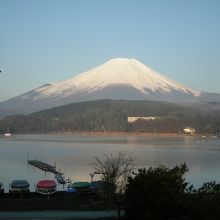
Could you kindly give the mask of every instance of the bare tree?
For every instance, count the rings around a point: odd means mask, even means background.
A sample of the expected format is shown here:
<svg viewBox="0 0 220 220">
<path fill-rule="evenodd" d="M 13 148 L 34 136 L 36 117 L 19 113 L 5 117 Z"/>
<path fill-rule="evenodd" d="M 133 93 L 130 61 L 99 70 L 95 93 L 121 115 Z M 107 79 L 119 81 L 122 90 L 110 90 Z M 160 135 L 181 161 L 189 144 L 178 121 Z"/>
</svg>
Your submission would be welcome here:
<svg viewBox="0 0 220 220">
<path fill-rule="evenodd" d="M 124 152 L 120 152 L 116 155 L 111 154 L 109 155 L 105 154 L 104 153 L 102 158 L 96 157 L 94 157 L 93 167 L 95 172 L 101 174 L 101 178 L 106 184 L 106 190 L 109 196 L 111 197 L 116 191 L 120 185 L 125 182 L 128 176 L 132 171 L 134 168 L 134 156 L 132 152 L 128 154 Z"/>
</svg>

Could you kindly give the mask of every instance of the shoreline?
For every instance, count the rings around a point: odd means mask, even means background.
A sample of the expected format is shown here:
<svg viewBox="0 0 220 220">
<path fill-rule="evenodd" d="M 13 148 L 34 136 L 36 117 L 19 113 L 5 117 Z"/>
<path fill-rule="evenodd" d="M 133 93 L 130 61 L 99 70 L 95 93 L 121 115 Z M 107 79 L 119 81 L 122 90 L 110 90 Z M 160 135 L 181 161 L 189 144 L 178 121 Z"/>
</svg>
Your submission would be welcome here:
<svg viewBox="0 0 220 220">
<path fill-rule="evenodd" d="M 193 134 L 195 135 L 180 133 L 160 133 L 142 132 L 119 132 L 115 131 L 111 132 L 93 131 L 83 131 L 79 132 L 55 132 L 47 133 L 53 135 L 59 134 L 57 135 L 64 135 L 83 136 L 103 136 L 101 137 L 107 136 L 111 137 L 116 136 L 120 137 L 133 136 L 141 136 L 145 137 L 149 136 L 160 137 L 199 137 L 203 136 L 208 137 L 206 136 L 211 136 L 211 134 Z"/>
<path fill-rule="evenodd" d="M 80 136 L 84 137 L 82 136 L 101 137 L 130 137 L 128 136 L 137 137 L 186 137 L 199 138 L 216 137 L 220 138 L 219 137 L 209 133 L 198 133 L 191 135 L 193 134 L 177 133 L 171 133 L 153 132 L 155 133 L 147 132 L 132 132 L 108 131 L 80 131 L 78 132 L 60 132 L 40 133 L 16 133 L 18 134 L 11 133 L 13 134 L 9 137 L 4 136 L 4 134 L 0 134 L 0 138 L 11 138 L 15 136 L 24 135 L 53 135 Z"/>
</svg>

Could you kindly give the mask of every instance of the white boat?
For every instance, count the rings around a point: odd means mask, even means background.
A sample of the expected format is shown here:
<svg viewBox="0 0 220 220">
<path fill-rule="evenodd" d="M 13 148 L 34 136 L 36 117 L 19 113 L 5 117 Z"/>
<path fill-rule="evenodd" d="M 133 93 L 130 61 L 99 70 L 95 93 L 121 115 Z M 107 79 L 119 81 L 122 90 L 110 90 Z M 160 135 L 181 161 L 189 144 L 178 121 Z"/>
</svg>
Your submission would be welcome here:
<svg viewBox="0 0 220 220">
<path fill-rule="evenodd" d="M 8 128 L 6 133 L 4 133 L 4 137 L 11 137 L 13 135 L 10 133 L 10 129 Z"/>
<path fill-rule="evenodd" d="M 4 133 L 4 137 L 11 137 L 11 133 Z"/>
</svg>

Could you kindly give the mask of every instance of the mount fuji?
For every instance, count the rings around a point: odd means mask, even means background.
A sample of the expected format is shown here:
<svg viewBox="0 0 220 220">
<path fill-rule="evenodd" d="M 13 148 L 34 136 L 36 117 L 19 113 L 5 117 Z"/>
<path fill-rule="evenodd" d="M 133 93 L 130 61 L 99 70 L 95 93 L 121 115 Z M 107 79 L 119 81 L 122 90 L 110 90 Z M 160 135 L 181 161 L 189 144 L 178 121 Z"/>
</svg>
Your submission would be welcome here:
<svg viewBox="0 0 220 220">
<path fill-rule="evenodd" d="M 79 102 L 104 99 L 127 100 L 149 100 L 173 102 L 189 102 L 212 101 L 220 102 L 220 94 L 214 94 L 192 89 L 174 81 L 148 67 L 137 60 L 124 58 L 115 58 L 103 64 L 88 71 L 82 73 L 68 80 L 56 83 L 47 84 L 6 101 L 0 103 L 0 112 L 6 115 L 17 113 L 29 113 L 62 105 Z"/>
</svg>

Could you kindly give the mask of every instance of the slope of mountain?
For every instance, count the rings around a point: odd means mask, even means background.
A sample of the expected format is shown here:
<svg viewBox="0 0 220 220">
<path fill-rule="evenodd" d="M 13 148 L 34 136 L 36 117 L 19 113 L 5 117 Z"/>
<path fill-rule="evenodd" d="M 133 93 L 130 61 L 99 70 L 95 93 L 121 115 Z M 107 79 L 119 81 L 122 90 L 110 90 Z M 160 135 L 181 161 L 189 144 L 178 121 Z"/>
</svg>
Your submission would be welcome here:
<svg viewBox="0 0 220 220">
<path fill-rule="evenodd" d="M 21 95 L 0 103 L 0 111 L 2 112 L 29 113 L 57 106 L 78 102 L 103 99 L 112 99 L 116 100 L 120 99 L 129 100 L 150 100 L 174 102 L 196 102 L 201 100 L 202 96 L 208 101 L 212 96 L 200 91 L 191 89 L 164 76 L 151 69 L 145 65 L 134 59 L 116 58 L 105 63 L 70 79 L 65 81 L 51 84 L 47 84 Z M 213 101 L 220 101 L 220 95 L 216 94 Z"/>
</svg>

